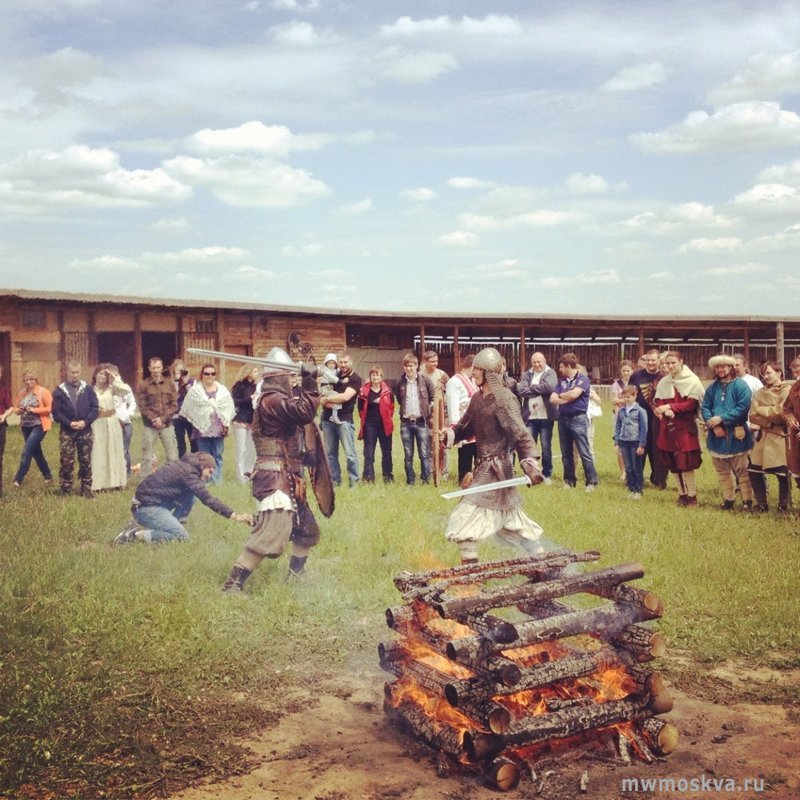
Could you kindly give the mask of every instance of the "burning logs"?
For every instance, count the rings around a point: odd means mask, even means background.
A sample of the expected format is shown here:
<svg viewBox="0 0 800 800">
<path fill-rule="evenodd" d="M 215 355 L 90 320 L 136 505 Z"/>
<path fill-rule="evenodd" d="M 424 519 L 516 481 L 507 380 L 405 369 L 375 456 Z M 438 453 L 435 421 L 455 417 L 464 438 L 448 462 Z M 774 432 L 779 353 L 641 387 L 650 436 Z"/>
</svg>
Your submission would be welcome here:
<svg viewBox="0 0 800 800">
<path fill-rule="evenodd" d="M 677 728 L 656 716 L 672 709 L 672 700 L 659 673 L 646 669 L 643 664 L 664 654 L 664 636 L 643 624 L 661 616 L 664 604 L 654 593 L 626 584 L 645 575 L 641 564 L 627 564 L 575 574 L 575 565 L 598 561 L 599 553 L 562 550 L 537 557 L 471 565 L 414 574 L 405 572 L 394 579 L 405 603 L 387 610 L 387 624 L 402 637 L 379 645 L 380 666 L 398 679 L 386 685 L 385 710 L 391 719 L 455 761 L 474 763 L 495 786 L 508 792 L 520 782 L 520 767 L 545 744 L 590 741 L 615 730 L 620 738 L 620 752 L 650 761 L 673 750 L 677 741 Z M 581 595 L 595 597 L 590 604 L 562 601 Z"/>
</svg>

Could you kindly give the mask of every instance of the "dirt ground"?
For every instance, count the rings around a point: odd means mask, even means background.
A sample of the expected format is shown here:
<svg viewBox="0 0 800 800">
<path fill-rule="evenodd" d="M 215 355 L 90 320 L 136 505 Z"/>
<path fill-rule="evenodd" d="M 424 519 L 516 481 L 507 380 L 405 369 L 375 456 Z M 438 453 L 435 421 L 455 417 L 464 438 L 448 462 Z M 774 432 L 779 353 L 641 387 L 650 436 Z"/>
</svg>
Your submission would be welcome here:
<svg viewBox="0 0 800 800">
<path fill-rule="evenodd" d="M 262 761 L 250 774 L 180 792 L 172 800 L 485 800 L 531 798 L 567 800 L 571 798 L 705 798 L 733 796 L 740 798 L 800 798 L 800 717 L 796 709 L 786 710 L 777 706 L 735 702 L 737 685 L 800 680 L 798 671 L 770 675 L 729 666 L 717 667 L 716 674 L 731 690 L 715 699 L 699 699 L 670 686 L 676 706 L 667 718 L 677 725 L 681 737 L 675 752 L 661 762 L 649 765 L 635 760 L 630 766 L 613 762 L 610 750 L 578 748 L 559 758 L 546 757 L 534 764 L 535 780 L 525 772 L 518 788 L 506 794 L 487 786 L 482 778 L 455 769 L 446 777 L 439 777 L 435 754 L 392 726 L 382 711 L 383 685 L 387 676 L 378 669 L 331 678 L 320 684 L 296 689 L 289 702 L 289 712 L 278 723 L 245 743 Z M 660 789 L 622 792 L 625 778 L 674 780 L 676 784 L 662 783 Z M 581 776 L 588 774 L 587 792 L 580 791 Z M 705 774 L 707 782 L 716 779 L 718 788 L 699 782 Z M 693 778 L 700 790 L 691 792 Z M 754 789 L 744 789 L 747 778 Z"/>
</svg>

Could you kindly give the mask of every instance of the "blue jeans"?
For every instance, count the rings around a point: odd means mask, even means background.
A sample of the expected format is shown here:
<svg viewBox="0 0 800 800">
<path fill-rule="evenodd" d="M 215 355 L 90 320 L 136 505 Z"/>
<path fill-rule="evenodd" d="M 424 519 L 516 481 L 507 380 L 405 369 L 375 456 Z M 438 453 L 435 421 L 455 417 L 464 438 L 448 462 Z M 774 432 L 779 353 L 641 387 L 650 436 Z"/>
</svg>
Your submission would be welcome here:
<svg viewBox="0 0 800 800">
<path fill-rule="evenodd" d="M 196 445 L 196 452 L 202 452 L 211 455 L 215 461 L 215 469 L 210 481 L 213 484 L 217 484 L 221 481 L 224 445 L 224 437 L 199 437 L 194 440 Z"/>
<path fill-rule="evenodd" d="M 400 433 L 404 451 L 404 465 L 407 484 L 412 485 L 416 482 L 413 462 L 414 454 L 414 444 L 416 443 L 421 463 L 421 479 L 424 483 L 429 481 L 432 473 L 431 442 L 431 432 L 425 420 L 418 422 L 401 421 Z"/>
<path fill-rule="evenodd" d="M 380 442 L 381 452 L 381 464 L 383 480 L 388 482 L 393 480 L 392 457 L 392 436 L 385 434 L 382 422 L 375 424 L 367 422 L 364 427 L 364 434 L 363 438 L 364 444 L 364 459 L 363 480 L 371 482 L 375 480 L 374 461 L 377 443 Z"/>
<path fill-rule="evenodd" d="M 544 477 L 551 477 L 553 469 L 552 458 L 552 449 L 553 421 L 546 419 L 528 419 L 527 426 L 534 440 L 540 447 L 542 459 L 542 469 Z"/>
<path fill-rule="evenodd" d="M 183 417 L 175 416 L 173 419 L 173 427 L 176 439 L 177 449 L 179 459 L 183 457 L 187 451 L 187 440 L 189 443 L 189 451 L 193 453 L 196 452 L 196 442 L 191 438 L 192 426 L 190 422 Z"/>
<path fill-rule="evenodd" d="M 637 455 L 636 451 L 639 446 L 638 442 L 620 441 L 618 443 L 626 472 L 626 481 L 629 491 L 642 494 L 644 485 L 644 469 L 646 454 Z"/>
<path fill-rule="evenodd" d="M 569 485 L 575 486 L 577 482 L 573 450 L 573 445 L 577 447 L 584 471 L 586 485 L 597 485 L 599 481 L 590 448 L 588 437 L 589 421 L 585 413 L 567 417 L 560 416 L 558 422 L 559 439 L 564 473 L 564 482 Z"/>
<path fill-rule="evenodd" d="M 46 433 L 41 425 L 30 427 L 21 427 L 24 442 L 19 467 L 15 477 L 15 482 L 21 484 L 29 469 L 31 460 L 35 461 L 45 480 L 52 480 L 52 473 L 43 453 L 41 445 Z"/>
<path fill-rule="evenodd" d="M 321 424 L 332 480 L 335 485 L 341 485 L 341 470 L 339 462 L 339 446 L 340 442 L 346 457 L 346 466 L 350 486 L 355 485 L 359 479 L 358 459 L 355 447 L 355 433 L 353 421 L 342 421 L 339 425 L 323 420 Z"/>
<path fill-rule="evenodd" d="M 180 497 L 173 510 L 160 506 L 142 506 L 135 508 L 132 512 L 135 521 L 145 529 L 151 531 L 151 541 L 156 543 L 188 539 L 189 535 L 183 524 L 188 516 L 195 500 L 195 495 L 189 490 L 185 490 Z"/>
</svg>

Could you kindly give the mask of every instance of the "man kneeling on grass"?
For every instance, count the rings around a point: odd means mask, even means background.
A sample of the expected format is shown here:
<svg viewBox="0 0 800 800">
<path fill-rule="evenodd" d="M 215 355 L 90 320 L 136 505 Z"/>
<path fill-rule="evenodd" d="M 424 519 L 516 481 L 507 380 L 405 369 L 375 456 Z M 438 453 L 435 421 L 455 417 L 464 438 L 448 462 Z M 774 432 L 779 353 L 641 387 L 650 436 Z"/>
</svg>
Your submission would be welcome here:
<svg viewBox="0 0 800 800">
<path fill-rule="evenodd" d="M 216 466 L 214 458 L 206 453 L 186 454 L 182 459 L 167 463 L 145 478 L 138 486 L 131 508 L 133 520 L 114 540 L 114 545 L 136 541 L 153 542 L 163 542 L 188 539 L 188 534 L 184 526 L 196 498 L 223 517 L 250 525 L 253 518 L 248 514 L 237 514 L 223 502 L 211 494 L 206 486 L 213 475 Z"/>
</svg>

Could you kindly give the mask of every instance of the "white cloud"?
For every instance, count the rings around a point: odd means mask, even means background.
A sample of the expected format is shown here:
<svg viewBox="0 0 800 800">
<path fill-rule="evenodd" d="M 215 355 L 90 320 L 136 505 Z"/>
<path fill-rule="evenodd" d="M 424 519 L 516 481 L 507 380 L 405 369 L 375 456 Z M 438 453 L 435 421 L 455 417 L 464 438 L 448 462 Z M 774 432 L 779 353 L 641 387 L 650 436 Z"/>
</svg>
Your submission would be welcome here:
<svg viewBox="0 0 800 800">
<path fill-rule="evenodd" d="M 204 159 L 180 156 L 163 163 L 165 170 L 187 184 L 205 187 L 224 203 L 234 207 L 289 208 L 304 204 L 329 194 L 328 186 L 305 171 L 268 159 L 262 159 L 246 156 L 232 156 L 216 159 Z"/>
<path fill-rule="evenodd" d="M 775 214 L 775 213 L 794 214 L 800 211 L 800 188 L 769 182 L 768 184 L 758 184 L 735 196 L 734 203 L 738 206 L 753 212 Z"/>
<path fill-rule="evenodd" d="M 127 170 L 120 165 L 119 155 L 108 148 L 94 149 L 77 144 L 59 152 L 47 151 L 31 151 L 21 158 L 0 166 L 0 207 L 21 212 L 64 212 L 76 209 L 107 208 L 140 208 L 166 205 L 187 200 L 193 194 L 188 186 L 172 177 L 163 168 Z"/>
<path fill-rule="evenodd" d="M 250 0 L 250 2 L 246 2 L 243 7 L 244 10 L 250 12 L 257 12 L 260 8 L 260 0 Z"/>
<path fill-rule="evenodd" d="M 788 227 L 783 230 L 773 234 L 762 236 L 752 240 L 748 244 L 748 249 L 753 252 L 757 253 L 781 251 L 790 248 L 795 248 L 800 247 L 800 222 Z"/>
<path fill-rule="evenodd" d="M 303 258 L 315 256 L 322 252 L 322 246 L 318 243 L 308 243 L 300 246 L 292 245 L 287 245 L 281 248 L 280 252 L 281 256 L 288 258 Z"/>
<path fill-rule="evenodd" d="M 576 194 L 602 194 L 607 192 L 610 188 L 608 182 L 600 176 L 595 174 L 586 175 L 582 173 L 574 173 L 565 179 L 565 185 L 567 189 Z"/>
<path fill-rule="evenodd" d="M 343 214 L 354 216 L 369 212 L 373 209 L 373 203 L 372 198 L 368 197 L 363 200 L 343 205 L 338 208 L 339 212 Z"/>
<path fill-rule="evenodd" d="M 736 149 L 743 150 L 795 146 L 800 145 L 800 116 L 794 112 L 782 109 L 777 102 L 742 102 L 720 108 L 712 114 L 702 111 L 691 112 L 682 122 L 660 133 L 639 133 L 631 136 L 630 140 L 645 152 L 665 154 L 681 154 L 719 151 Z"/>
<path fill-rule="evenodd" d="M 242 265 L 234 270 L 233 274 L 237 277 L 249 280 L 270 280 L 278 278 L 280 274 L 273 271 L 256 267 L 253 265 Z"/>
<path fill-rule="evenodd" d="M 584 218 L 579 212 L 542 209 L 505 217 L 465 213 L 460 215 L 459 220 L 465 228 L 487 231 L 504 230 L 516 228 L 545 228 L 579 222 Z"/>
<path fill-rule="evenodd" d="M 455 177 L 448 179 L 447 184 L 455 188 L 464 189 L 489 189 L 493 188 L 497 185 L 495 182 L 469 177 Z"/>
<path fill-rule="evenodd" d="M 382 59 L 386 62 L 380 70 L 381 77 L 403 83 L 413 84 L 428 82 L 440 76 L 458 68 L 458 62 L 454 55 L 447 52 L 403 52 L 396 48 L 391 48 L 382 53 Z"/>
<path fill-rule="evenodd" d="M 657 213 L 650 211 L 636 215 L 612 227 L 619 232 L 628 232 L 635 231 L 639 233 L 660 234 L 670 233 L 680 229 L 693 228 L 727 228 L 733 224 L 733 220 L 716 212 L 713 206 L 705 205 L 698 202 L 689 202 L 667 208 Z"/>
<path fill-rule="evenodd" d="M 759 173 L 758 178 L 759 182 L 770 183 L 781 183 L 794 185 L 800 187 L 800 160 L 796 160 L 787 164 L 779 165 L 774 165 L 763 170 Z"/>
<path fill-rule="evenodd" d="M 649 62 L 626 68 L 617 73 L 614 77 L 602 84 L 600 88 L 603 92 L 615 93 L 630 92 L 648 88 L 663 82 L 671 72 L 661 62 Z"/>
<path fill-rule="evenodd" d="M 680 254 L 696 253 L 713 255 L 723 253 L 729 253 L 741 249 L 742 245 L 742 240 L 736 237 L 720 237 L 716 238 L 700 238 L 694 239 L 678 247 L 676 252 Z"/>
<path fill-rule="evenodd" d="M 712 268 L 704 270 L 703 274 L 709 277 L 722 277 L 737 276 L 755 274 L 761 274 L 770 271 L 770 267 L 766 264 L 752 263 L 741 264 Z"/>
<path fill-rule="evenodd" d="M 99 256 L 91 259 L 74 259 L 69 266 L 79 269 L 114 270 L 148 269 L 155 270 L 167 268 L 174 270 L 178 268 L 216 266 L 240 261 L 250 256 L 247 250 L 235 247 L 210 246 L 198 248 L 188 248 L 178 251 L 154 252 L 145 252 L 135 257 L 126 257 L 110 255 Z"/>
<path fill-rule="evenodd" d="M 416 202 L 426 202 L 436 198 L 437 196 L 434 191 L 426 187 L 422 187 L 414 189 L 401 191 L 398 195 L 403 199 Z"/>
<path fill-rule="evenodd" d="M 250 121 L 235 128 L 221 129 L 201 129 L 186 139 L 186 145 L 194 152 L 214 154 L 223 153 L 256 153 L 283 157 L 294 151 L 318 150 L 330 142 L 332 138 L 326 134 L 297 135 L 292 133 L 285 125 L 266 125 L 259 121 Z"/>
<path fill-rule="evenodd" d="M 475 233 L 464 231 L 456 231 L 443 235 L 438 238 L 437 242 L 443 245 L 461 248 L 471 248 L 480 246 L 481 242 L 480 238 Z"/>
<path fill-rule="evenodd" d="M 513 36 L 522 33 L 523 29 L 519 22 L 506 15 L 489 14 L 482 19 L 478 19 L 467 16 L 463 16 L 460 20 L 453 20 L 447 15 L 431 18 L 415 20 L 408 16 L 401 17 L 391 24 L 381 26 L 381 35 L 385 37 L 412 37 L 429 35 L 498 36 Z"/>
<path fill-rule="evenodd" d="M 271 0 L 270 4 L 273 9 L 302 13 L 308 13 L 313 12 L 321 8 L 322 3 L 318 0 L 306 0 L 302 3 L 301 0 Z"/>
<path fill-rule="evenodd" d="M 796 95 L 800 90 L 800 50 L 790 53 L 778 55 L 761 53 L 750 56 L 743 70 L 728 82 L 710 91 L 708 97 L 709 102 L 718 106 L 743 101 L 773 98 L 786 94 Z"/>
<path fill-rule="evenodd" d="M 190 229 L 190 222 L 185 218 L 162 218 L 153 224 L 154 230 L 164 233 L 181 233 Z"/>
<path fill-rule="evenodd" d="M 293 21 L 291 22 L 273 27 L 270 31 L 274 41 L 281 46 L 309 48 L 318 45 L 322 39 L 311 24 L 303 21 Z"/>
<path fill-rule="evenodd" d="M 560 288 L 578 286 L 589 286 L 615 284 L 619 283 L 621 279 L 618 272 L 613 269 L 606 269 L 581 273 L 574 276 L 552 276 L 544 277 L 536 282 L 544 288 Z"/>
<path fill-rule="evenodd" d="M 659 282 L 672 281 L 675 277 L 673 273 L 669 271 L 659 271 L 651 273 L 646 277 L 650 280 L 659 281 Z"/>
</svg>

